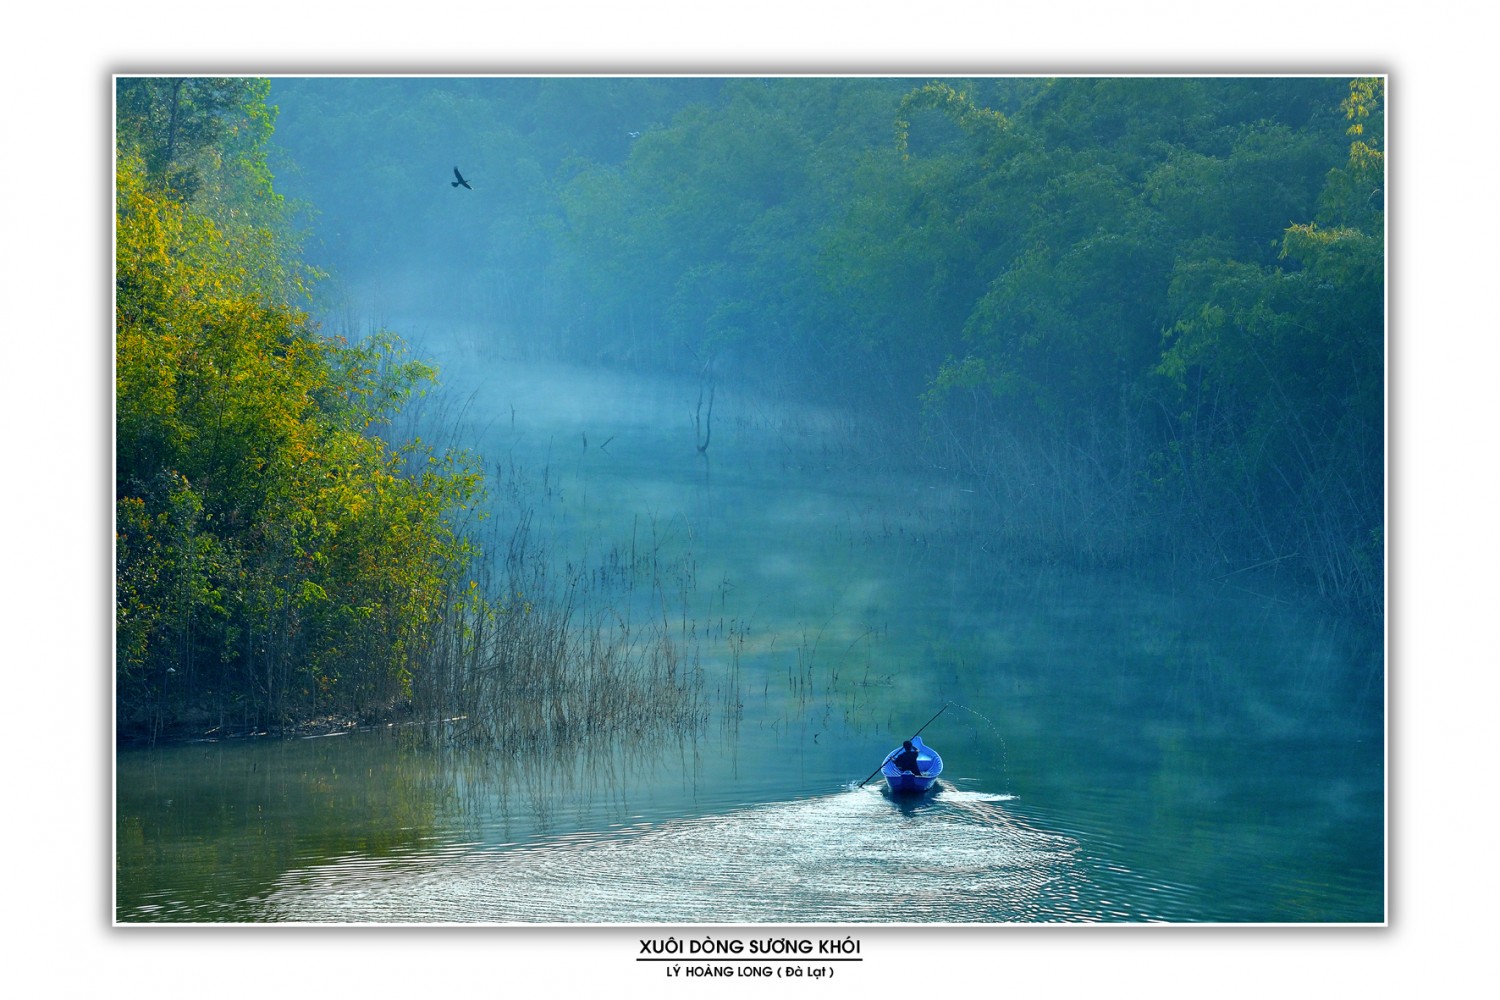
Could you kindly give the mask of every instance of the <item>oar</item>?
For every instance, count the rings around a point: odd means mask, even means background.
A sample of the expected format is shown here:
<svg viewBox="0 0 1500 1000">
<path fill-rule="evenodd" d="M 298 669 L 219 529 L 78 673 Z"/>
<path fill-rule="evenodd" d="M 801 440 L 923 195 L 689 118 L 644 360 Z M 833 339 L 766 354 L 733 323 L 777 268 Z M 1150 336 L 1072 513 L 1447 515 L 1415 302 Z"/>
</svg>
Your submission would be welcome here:
<svg viewBox="0 0 1500 1000">
<path fill-rule="evenodd" d="M 914 733 L 910 739 L 913 740 L 945 711 L 949 707 L 954 703 L 950 702 L 945 703 L 942 709 L 926 722 Z M 886 758 L 882 760 L 882 764 L 856 787 L 861 787 L 878 774 L 883 766 L 893 756 L 894 750 L 892 754 L 888 754 Z"/>
</svg>

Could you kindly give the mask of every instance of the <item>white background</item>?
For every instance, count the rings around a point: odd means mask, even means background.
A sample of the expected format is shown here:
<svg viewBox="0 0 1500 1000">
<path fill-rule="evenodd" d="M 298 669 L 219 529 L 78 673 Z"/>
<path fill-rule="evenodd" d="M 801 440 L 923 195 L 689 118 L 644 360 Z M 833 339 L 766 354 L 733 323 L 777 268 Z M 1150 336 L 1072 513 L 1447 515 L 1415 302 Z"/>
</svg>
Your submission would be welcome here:
<svg viewBox="0 0 1500 1000">
<path fill-rule="evenodd" d="M 1496 494 L 1496 77 L 1492 74 L 1494 25 L 1479 3 L 1166 2 L 1107 3 L 1055 0 L 1028 11 L 1011 2 L 580 3 L 514 4 L 342 5 L 337 12 L 279 0 L 249 6 L 141 1 L 108 7 L 65 5 L 11 9 L 0 46 L 5 98 L 0 163 L 3 386 L 4 651 L 0 691 L 6 696 L 3 936 L 10 996 L 237 997 L 437 994 L 466 1000 L 535 992 L 560 996 L 779 995 L 882 997 L 972 989 L 985 995 L 1235 997 L 1467 995 L 1467 978 L 1489 963 L 1494 851 L 1486 810 L 1495 747 L 1488 720 L 1495 704 Z M 110 526 L 111 73 L 435 72 L 1235 73 L 1390 74 L 1388 120 L 1390 154 L 1390 927 L 1371 929 L 1083 928 L 843 929 L 862 940 L 863 964 L 841 966 L 834 982 L 785 984 L 667 980 L 660 967 L 635 963 L 639 939 L 672 929 L 111 928 Z"/>
</svg>

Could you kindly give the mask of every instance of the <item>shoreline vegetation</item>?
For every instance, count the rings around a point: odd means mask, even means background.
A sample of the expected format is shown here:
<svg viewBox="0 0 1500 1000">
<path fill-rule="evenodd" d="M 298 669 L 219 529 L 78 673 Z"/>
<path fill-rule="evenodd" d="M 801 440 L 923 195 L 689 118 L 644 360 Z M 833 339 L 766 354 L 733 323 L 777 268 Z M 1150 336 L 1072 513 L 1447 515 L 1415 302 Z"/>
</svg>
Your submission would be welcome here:
<svg viewBox="0 0 1500 1000">
<path fill-rule="evenodd" d="M 121 80 L 119 86 L 116 269 L 116 736 L 122 745 L 228 734 L 305 734 L 430 719 L 451 739 L 481 743 L 515 739 L 555 741 L 701 723 L 700 672 L 663 623 L 638 623 L 578 604 L 590 587 L 582 577 L 550 584 L 546 543 L 531 536 L 526 511 L 513 512 L 516 528 L 509 540 L 488 529 L 489 503 L 476 455 L 390 433 L 406 402 L 432 385 L 434 370 L 409 358 L 397 338 L 381 333 L 357 343 L 324 335 L 295 304 L 317 277 L 300 259 L 282 200 L 272 191 L 263 146 L 270 133 L 264 80 Z"/>
<path fill-rule="evenodd" d="M 469 122 L 482 163 L 465 198 L 505 185 L 521 210 L 484 230 L 438 201 L 403 220 L 412 249 L 385 242 L 392 220 L 357 194 L 388 184 L 320 162 L 358 140 L 396 149 L 363 112 L 372 95 L 352 80 L 139 77 L 116 81 L 116 736 L 121 746 L 242 734 L 318 735 L 383 724 L 478 747 L 534 740 L 559 746 L 703 727 L 738 696 L 705 672 L 693 632 L 672 621 L 669 554 L 608 549 L 595 566 L 560 568 L 516 473 L 486 476 L 487 456 L 422 439 L 407 418 L 438 375 L 388 332 L 356 339 L 329 336 L 310 319 L 342 281 L 379 281 L 441 243 L 489 247 L 448 291 L 494 339 L 474 346 L 480 358 L 514 345 L 606 367 L 693 377 L 704 387 L 692 432 L 703 461 L 716 459 L 714 392 L 739 386 L 849 414 L 828 461 L 921 470 L 973 497 L 969 525 L 988 558 L 1237 586 L 1258 578 L 1374 632 L 1384 623 L 1384 82 L 1379 80 L 691 80 L 592 89 L 583 81 L 386 80 L 379 100 L 437 102 L 429 128 Z M 644 124 L 592 147 L 541 110 L 561 106 Z M 310 197 L 339 242 L 317 243 L 301 228 L 310 208 L 283 191 Z M 308 181 L 339 175 L 338 190 Z"/>
</svg>

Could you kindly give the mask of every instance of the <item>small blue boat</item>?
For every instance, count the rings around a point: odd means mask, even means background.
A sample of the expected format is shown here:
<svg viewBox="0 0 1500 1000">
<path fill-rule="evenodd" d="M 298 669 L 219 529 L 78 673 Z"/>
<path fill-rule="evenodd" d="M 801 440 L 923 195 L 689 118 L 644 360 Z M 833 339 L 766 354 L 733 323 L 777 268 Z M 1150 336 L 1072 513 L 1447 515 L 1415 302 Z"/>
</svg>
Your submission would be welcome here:
<svg viewBox="0 0 1500 1000">
<path fill-rule="evenodd" d="M 917 753 L 918 774 L 898 769 L 893 759 L 904 750 L 900 745 L 888 754 L 881 769 L 891 792 L 897 794 L 911 794 L 925 792 L 935 783 L 943 768 L 942 758 L 934 749 L 925 745 L 918 736 L 910 740 Z"/>
</svg>

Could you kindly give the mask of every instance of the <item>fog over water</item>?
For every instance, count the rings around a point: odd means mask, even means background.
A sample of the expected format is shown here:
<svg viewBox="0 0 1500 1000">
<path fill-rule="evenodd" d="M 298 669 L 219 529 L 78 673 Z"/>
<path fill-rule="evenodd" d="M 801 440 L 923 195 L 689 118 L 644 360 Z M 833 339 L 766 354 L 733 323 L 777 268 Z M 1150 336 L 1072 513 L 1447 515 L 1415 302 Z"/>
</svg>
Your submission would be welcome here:
<svg viewBox="0 0 1500 1000">
<path fill-rule="evenodd" d="M 636 924 L 1380 923 L 1386 918 L 1386 674 L 1381 629 L 1311 597 L 1278 509 L 1239 497 L 1224 454 L 1275 435 L 1229 440 L 1229 411 L 1205 404 L 1198 464 L 1160 399 L 1163 308 L 1144 295 L 1185 248 L 1241 252 L 1252 259 L 1310 206 L 1349 142 L 1321 118 L 1348 86 L 1208 87 L 1173 97 L 1224 117 L 1223 135 L 1151 169 L 1152 197 L 1116 192 L 1117 172 L 1070 157 L 1046 87 L 992 81 L 977 92 L 1013 116 L 1035 103 L 1037 147 L 1071 172 L 1039 187 L 1037 215 L 1066 252 L 1041 266 L 1046 240 L 1014 237 L 1009 226 L 1041 225 L 983 181 L 1010 141 L 992 114 L 953 117 L 918 106 L 909 146 L 898 156 L 890 130 L 908 81 L 801 91 L 718 81 L 611 87 L 507 81 L 277 81 L 280 188 L 314 207 L 306 252 L 330 272 L 311 308 L 324 333 L 356 339 L 391 330 L 437 374 L 381 434 L 474 454 L 487 488 L 475 576 L 510 606 L 569 606 L 574 634 L 624 638 L 625 661 L 667 646 L 689 709 L 671 723 L 604 731 L 558 716 L 551 740 L 423 741 L 397 726 L 303 741 L 222 740 L 120 754 L 117 911 L 122 921 L 349 923 Z M 873 770 L 918 728 L 946 763 L 936 790 L 915 800 L 891 796 Z M 1273 207 L 1199 204 L 1188 168 L 1291 173 Z M 1308 482 L 1339 496 L 1322 521 L 1378 554 L 1384 541 L 1342 502 L 1372 475 L 1354 460 Z M 1224 505 L 1224 525 L 1167 489 L 1188 466 Z M 1063 385 L 1032 406 L 995 372 L 1010 363 Z M 1011 331 L 1054 321 L 1068 275 L 1075 315 L 1029 340 Z M 506 568 L 520 536 L 530 573 L 524 595 Z M 1112 92 L 1089 96 L 1102 110 L 1090 136 L 1113 127 Z M 1119 208 L 1096 238 L 1075 213 Z M 1329 400 L 1298 381 L 1321 420 Z M 463 115 L 479 107 L 492 117 L 466 130 Z M 455 161 L 473 188 L 451 187 Z"/>
<path fill-rule="evenodd" d="M 874 456 L 849 415 L 718 387 L 708 456 L 695 449 L 696 381 L 481 355 L 435 322 L 413 325 L 415 349 L 441 366 L 440 388 L 414 406 L 411 417 L 484 452 L 499 523 L 527 508 L 557 563 L 580 567 L 616 548 L 654 546 L 677 575 L 663 588 L 670 605 L 625 613 L 666 616 L 704 679 L 705 728 L 659 747 L 631 745 L 515 760 L 465 773 L 424 755 L 418 789 L 448 786 L 454 799 L 406 846 L 372 853 L 331 846 L 226 905 L 234 919 L 309 922 L 978 922 L 1375 920 L 1381 915 L 1382 692 L 1363 666 L 1374 655 L 1336 623 L 1245 587 L 1191 588 L 1057 566 L 1025 566 L 988 550 L 983 521 L 963 480 Z M 939 791 L 912 809 L 862 780 L 890 748 L 942 709 L 924 735 L 948 762 Z M 362 736 L 343 765 L 392 752 Z M 166 919 L 203 919 L 200 902 Z"/>
</svg>

